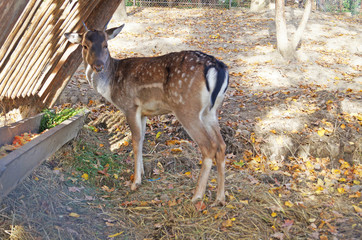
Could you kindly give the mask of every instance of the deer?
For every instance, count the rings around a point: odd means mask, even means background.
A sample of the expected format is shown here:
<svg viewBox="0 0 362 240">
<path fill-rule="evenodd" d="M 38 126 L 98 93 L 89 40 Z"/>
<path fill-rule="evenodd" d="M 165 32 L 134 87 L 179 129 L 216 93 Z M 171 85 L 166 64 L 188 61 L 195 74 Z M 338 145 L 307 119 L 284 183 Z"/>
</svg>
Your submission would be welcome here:
<svg viewBox="0 0 362 240">
<path fill-rule="evenodd" d="M 195 202 L 203 199 L 210 172 L 214 160 L 216 162 L 217 172 L 217 191 L 215 204 L 225 204 L 225 155 L 226 145 L 221 134 L 218 119 L 218 108 L 222 104 L 229 81 L 228 67 L 221 61 L 212 56 L 199 51 L 190 51 L 172 52 L 165 55 L 154 57 L 141 57 L 118 59 L 111 57 L 107 42 L 117 36 L 123 29 L 124 25 L 105 30 L 90 30 L 86 28 L 86 32 L 82 33 L 71 32 L 64 34 L 68 41 L 82 46 L 82 56 L 85 66 L 86 77 L 90 85 L 101 95 L 124 113 L 131 132 L 134 161 L 134 177 L 130 190 L 135 191 L 141 183 L 144 170 L 142 152 L 146 129 L 146 123 L 147 117 L 173 113 L 186 131 L 197 144 L 202 154 L 202 164 L 195 191 L 191 200 Z"/>
</svg>

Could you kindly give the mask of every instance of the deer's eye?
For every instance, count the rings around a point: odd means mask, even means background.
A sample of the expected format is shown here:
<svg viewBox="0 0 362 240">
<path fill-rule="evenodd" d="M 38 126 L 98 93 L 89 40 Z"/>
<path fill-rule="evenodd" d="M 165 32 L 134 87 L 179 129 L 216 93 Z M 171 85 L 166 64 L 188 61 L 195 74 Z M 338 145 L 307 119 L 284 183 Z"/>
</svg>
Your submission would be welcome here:
<svg viewBox="0 0 362 240">
<path fill-rule="evenodd" d="M 104 45 L 103 48 L 106 49 L 108 48 L 108 45 Z"/>
<path fill-rule="evenodd" d="M 85 45 L 83 45 L 83 48 L 86 50 L 89 48 Z"/>
</svg>

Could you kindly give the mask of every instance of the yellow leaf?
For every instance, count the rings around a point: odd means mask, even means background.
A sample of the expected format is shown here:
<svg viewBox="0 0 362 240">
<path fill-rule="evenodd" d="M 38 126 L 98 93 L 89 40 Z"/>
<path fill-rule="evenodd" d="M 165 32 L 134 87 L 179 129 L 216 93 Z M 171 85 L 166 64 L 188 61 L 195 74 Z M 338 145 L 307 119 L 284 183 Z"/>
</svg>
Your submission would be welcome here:
<svg viewBox="0 0 362 240">
<path fill-rule="evenodd" d="M 289 207 L 293 207 L 294 205 L 292 202 L 288 201 L 287 202 L 286 200 L 285 205 Z"/>
<path fill-rule="evenodd" d="M 316 190 L 316 192 L 317 194 L 321 193 L 324 189 L 322 186 L 318 186 Z"/>
<path fill-rule="evenodd" d="M 100 147 L 104 147 L 104 144 L 99 144 Z"/>
<path fill-rule="evenodd" d="M 314 169 L 314 165 L 308 160 L 306 163 L 307 170 L 308 169 Z"/>
<path fill-rule="evenodd" d="M 270 130 L 270 132 L 276 134 L 276 130 Z"/>
<path fill-rule="evenodd" d="M 358 180 L 353 180 L 353 183 L 356 185 L 360 185 L 360 181 Z"/>
<path fill-rule="evenodd" d="M 347 128 L 346 127 L 345 124 L 341 124 L 340 128 L 341 127 L 343 129 Z"/>
<path fill-rule="evenodd" d="M 180 148 L 172 148 L 171 151 L 173 153 L 181 153 L 182 151 L 182 149 Z"/>
<path fill-rule="evenodd" d="M 113 238 L 118 236 L 122 234 L 124 232 L 122 231 L 120 232 L 115 234 L 109 235 L 108 236 L 109 238 Z"/>
<path fill-rule="evenodd" d="M 345 190 L 342 186 L 341 188 L 337 188 L 337 191 L 341 194 L 345 193 Z"/>
<path fill-rule="evenodd" d="M 114 174 L 113 176 L 116 180 L 117 179 L 119 178 L 118 174 Z"/>
<path fill-rule="evenodd" d="M 319 131 L 317 132 L 319 136 L 322 136 L 320 137 L 324 136 L 325 132 L 325 129 L 319 129 L 321 130 L 317 130 Z"/>
<path fill-rule="evenodd" d="M 346 179 L 345 178 L 341 178 L 337 180 L 340 182 L 346 182 Z"/>
<path fill-rule="evenodd" d="M 247 205 L 248 204 L 248 200 L 240 200 L 240 202 Z"/>
<path fill-rule="evenodd" d="M 156 136 L 156 140 L 157 139 L 161 136 L 162 132 L 157 132 Z"/>
<path fill-rule="evenodd" d="M 218 181 L 215 179 L 211 179 L 212 184 L 213 183 L 216 183 Z"/>
<path fill-rule="evenodd" d="M 39 179 L 36 175 L 34 178 L 35 181 L 39 181 Z"/>
<path fill-rule="evenodd" d="M 362 213 L 362 208 L 359 207 L 355 205 L 353 205 L 354 210 L 358 213 Z"/>
<path fill-rule="evenodd" d="M 76 218 L 80 217 L 80 215 L 76 213 L 73 212 L 68 215 L 71 217 L 75 217 Z"/>
<path fill-rule="evenodd" d="M 272 211 L 271 215 L 274 219 L 277 215 L 277 213 L 273 212 Z"/>
<path fill-rule="evenodd" d="M 183 174 L 187 176 L 191 175 L 191 172 L 186 172 Z"/>
<path fill-rule="evenodd" d="M 88 180 L 89 179 L 89 175 L 86 173 L 85 173 L 81 176 L 84 180 Z"/>
<path fill-rule="evenodd" d="M 222 223 L 223 228 L 224 227 L 232 227 L 232 225 L 233 225 L 231 220 L 229 219 L 228 219 L 226 220 Z"/>
<path fill-rule="evenodd" d="M 344 169 L 350 168 L 350 164 L 349 163 L 345 161 L 341 161 L 341 167 L 339 168 Z"/>
</svg>

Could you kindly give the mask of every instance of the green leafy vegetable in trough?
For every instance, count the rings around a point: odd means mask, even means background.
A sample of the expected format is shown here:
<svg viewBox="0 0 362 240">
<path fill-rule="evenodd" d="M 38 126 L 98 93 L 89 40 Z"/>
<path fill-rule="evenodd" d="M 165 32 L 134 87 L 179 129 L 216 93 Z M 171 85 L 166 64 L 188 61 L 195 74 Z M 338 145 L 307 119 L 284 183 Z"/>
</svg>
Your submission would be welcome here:
<svg viewBox="0 0 362 240">
<path fill-rule="evenodd" d="M 52 128 L 73 116 L 74 116 L 82 111 L 84 109 L 80 109 L 66 108 L 67 109 L 63 109 L 57 113 L 48 109 L 45 109 L 43 112 L 44 114 L 42 118 L 39 131 L 41 132 L 47 129 L 48 129 Z"/>
</svg>

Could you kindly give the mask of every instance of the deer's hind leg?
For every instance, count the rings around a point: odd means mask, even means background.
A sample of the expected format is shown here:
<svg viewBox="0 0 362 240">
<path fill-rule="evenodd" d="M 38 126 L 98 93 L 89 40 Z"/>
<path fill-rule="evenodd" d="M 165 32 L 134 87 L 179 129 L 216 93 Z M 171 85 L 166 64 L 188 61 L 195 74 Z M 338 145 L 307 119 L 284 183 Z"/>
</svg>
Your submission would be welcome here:
<svg viewBox="0 0 362 240">
<path fill-rule="evenodd" d="M 216 109 L 212 109 L 210 110 L 206 109 L 203 113 L 201 118 L 209 134 L 215 142 L 216 146 L 215 159 L 217 168 L 218 176 L 217 195 L 215 204 L 220 204 L 225 205 L 225 155 L 226 145 L 221 134 Z"/>
<path fill-rule="evenodd" d="M 189 114 L 180 114 L 175 113 L 178 119 L 191 137 L 198 145 L 202 154 L 202 165 L 201 170 L 199 174 L 197 185 L 192 200 L 194 202 L 200 199 L 202 199 L 205 192 L 210 171 L 217 152 L 217 143 L 215 137 L 208 131 L 208 127 L 205 127 L 205 123 L 200 119 L 199 114 L 195 114 L 191 116 L 189 112 Z"/>
</svg>

